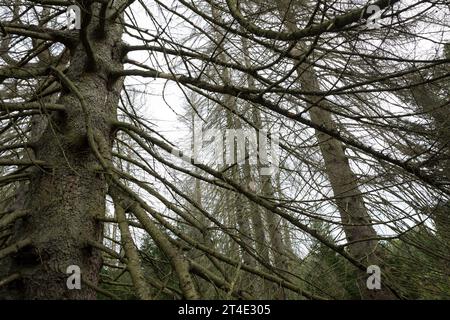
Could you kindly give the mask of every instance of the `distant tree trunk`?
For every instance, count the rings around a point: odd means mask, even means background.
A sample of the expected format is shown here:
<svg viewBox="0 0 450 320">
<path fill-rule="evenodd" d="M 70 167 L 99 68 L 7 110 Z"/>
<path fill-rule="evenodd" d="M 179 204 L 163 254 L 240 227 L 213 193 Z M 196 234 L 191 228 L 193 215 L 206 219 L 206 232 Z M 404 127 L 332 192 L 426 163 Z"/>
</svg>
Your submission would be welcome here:
<svg viewBox="0 0 450 320">
<path fill-rule="evenodd" d="M 270 262 L 269 249 L 267 242 L 265 233 L 264 222 L 262 218 L 261 211 L 257 204 L 248 201 L 247 206 L 248 216 L 250 219 L 253 233 L 254 245 L 256 249 L 256 254 L 264 261 L 268 263 Z M 262 299 L 266 298 L 269 299 L 271 298 L 271 292 L 277 286 L 272 283 L 264 280 L 258 280 L 258 282 L 254 284 L 255 296 L 256 296 Z M 244 167 L 245 177 L 245 181 L 251 182 L 255 181 L 254 180 L 251 175 L 251 169 L 247 159 Z"/>
<path fill-rule="evenodd" d="M 239 233 L 238 237 L 247 249 L 241 247 L 242 260 L 244 264 L 254 267 L 256 265 L 255 260 L 248 251 L 252 249 L 251 232 L 250 225 L 248 222 L 248 210 L 246 210 L 246 205 L 247 203 L 243 195 L 234 192 L 232 193 L 228 193 L 231 198 L 230 200 L 235 204 L 232 212 L 235 216 L 236 225 Z M 246 273 L 243 273 L 242 278 L 242 285 L 244 289 L 252 294 L 254 293 L 254 288 L 255 284 L 252 280 L 252 276 Z M 239 118 L 234 121 L 231 111 L 227 111 L 227 128 L 240 129 L 242 128 Z M 231 173 L 231 179 L 240 183 L 245 183 L 243 180 L 239 171 L 239 163 L 232 164 Z M 235 99 L 228 96 L 225 97 L 226 103 L 230 108 L 230 110 L 236 110 L 237 108 Z M 238 148 L 234 148 L 235 152 L 232 158 L 237 159 L 236 154 Z"/>
<path fill-rule="evenodd" d="M 329 178 L 335 198 L 335 202 L 338 208 L 346 237 L 348 242 L 356 242 L 349 245 L 349 253 L 360 261 L 368 265 L 374 264 L 380 265 L 381 261 L 377 256 L 377 241 L 366 239 L 377 238 L 377 233 L 371 225 L 371 220 L 364 202 L 363 196 L 359 190 L 356 176 L 353 172 L 344 151 L 344 146 L 342 142 L 316 129 L 315 134 L 320 146 L 321 153 L 325 164 L 326 173 Z M 321 96 L 313 97 L 308 105 L 311 121 L 330 129 L 336 129 L 336 125 L 329 111 L 330 106 L 325 102 Z M 319 81 L 312 65 L 305 62 L 298 67 L 297 72 L 301 88 L 306 91 L 320 91 Z M 358 270 L 358 285 L 363 299 L 392 299 L 396 296 L 388 289 L 384 287 L 380 290 L 369 290 L 366 285 L 367 274 Z M 294 13 L 290 6 L 290 0 L 277 0 L 280 15 L 287 29 L 291 32 L 299 30 L 296 24 Z M 306 45 L 300 41 L 295 48 L 300 53 L 306 53 Z"/>
<path fill-rule="evenodd" d="M 227 192 L 227 196 L 234 205 L 233 209 L 231 213 L 235 215 L 236 226 L 239 233 L 239 238 L 247 249 L 241 248 L 242 262 L 249 266 L 256 267 L 256 260 L 247 252 L 253 248 L 251 238 L 251 227 L 248 222 L 249 216 L 246 207 L 248 203 L 243 195 L 233 192 Z M 226 121 L 227 129 L 242 129 L 242 125 L 239 118 L 235 117 L 232 113 L 238 111 L 236 98 L 228 95 L 224 95 L 223 102 L 226 107 Z M 241 287 L 253 296 L 256 284 L 253 276 L 243 271 L 241 279 Z M 235 181 L 245 185 L 241 175 L 239 162 L 231 165 L 229 176 Z M 220 75 L 223 85 L 230 85 L 232 82 L 229 68 L 223 68 Z M 215 40 L 218 44 L 219 50 L 224 51 L 224 42 L 220 33 L 216 30 L 215 35 Z M 211 6 L 212 15 L 217 21 L 221 21 L 221 17 L 214 6 Z M 222 53 L 218 53 L 223 61 L 227 61 L 228 57 Z M 237 148 L 234 149 L 233 159 L 237 160 Z"/>
<path fill-rule="evenodd" d="M 440 150 L 439 156 L 433 159 L 433 166 L 438 167 L 437 174 L 447 181 L 450 181 L 450 122 L 449 118 L 450 102 L 450 96 L 443 100 L 436 92 L 440 90 L 431 84 L 415 85 L 410 90 L 412 97 L 420 112 L 429 115 L 432 121 L 434 129 L 433 133 L 437 148 Z M 450 259 L 450 201 L 446 201 L 439 203 L 436 207 L 431 209 L 432 213 L 431 217 L 435 224 L 437 235 L 442 242 L 442 253 L 445 257 L 442 260 L 446 274 L 450 276 L 450 270 L 447 266 Z M 450 60 L 450 42 L 444 46 L 444 57 Z M 424 79 L 418 75 L 414 74 L 413 80 L 418 83 L 422 82 Z"/>
<path fill-rule="evenodd" d="M 252 215 L 252 219 L 255 231 L 257 249 L 259 247 L 258 252 L 265 261 L 270 261 L 269 252 L 268 248 L 271 248 L 273 259 L 273 265 L 280 270 L 289 270 L 286 255 L 288 249 L 283 242 L 283 235 L 281 227 L 281 219 L 265 209 L 254 205 L 254 211 Z M 260 160 L 258 166 L 258 179 L 261 186 L 261 193 L 264 197 L 275 198 L 271 177 L 266 175 L 260 175 L 262 167 Z M 270 284 L 269 286 L 274 293 L 269 298 L 286 299 L 285 290 L 280 286 Z M 255 106 L 252 110 L 253 123 L 258 130 L 263 130 L 263 125 L 260 112 Z M 251 64 L 249 60 L 249 47 L 246 39 L 242 37 L 242 43 L 245 67 L 250 68 Z M 252 76 L 248 75 L 247 80 L 249 88 L 254 89 L 256 88 L 254 80 Z M 266 234 L 262 217 L 262 213 L 265 216 L 268 228 L 268 242 L 266 239 Z M 258 134 L 257 149 L 260 152 L 260 143 Z"/>
</svg>

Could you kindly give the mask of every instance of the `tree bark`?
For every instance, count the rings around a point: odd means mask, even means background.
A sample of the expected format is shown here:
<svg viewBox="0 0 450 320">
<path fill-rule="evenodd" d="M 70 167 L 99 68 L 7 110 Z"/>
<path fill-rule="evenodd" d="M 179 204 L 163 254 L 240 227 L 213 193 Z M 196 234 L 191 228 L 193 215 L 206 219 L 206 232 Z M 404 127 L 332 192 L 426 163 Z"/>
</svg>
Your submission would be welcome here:
<svg viewBox="0 0 450 320">
<path fill-rule="evenodd" d="M 110 159 L 114 134 L 111 124 L 116 116 L 122 80 L 110 78 L 109 69 L 122 69 L 120 46 L 122 30 L 121 24 L 107 24 L 102 36 L 97 29 L 100 3 L 89 4 L 85 3 L 92 13 L 85 13 L 79 42 L 71 48 L 70 63 L 66 76 L 84 99 L 86 110 L 83 109 L 78 95 L 69 88 L 65 88 L 57 102 L 65 107 L 65 112 L 53 112 L 45 129 L 34 145 L 36 159 L 46 162 L 46 170 L 33 170 L 28 187 L 24 209 L 29 209 L 30 213 L 20 222 L 16 223 L 15 233 L 11 242 L 17 242 L 26 237 L 31 239 L 31 244 L 13 255 L 9 273 L 18 272 L 21 278 L 10 283 L 0 296 L 0 298 L 29 299 L 96 299 L 95 289 L 82 285 L 80 290 L 68 290 L 66 282 L 69 276 L 66 272 L 68 266 L 75 265 L 80 266 L 82 278 L 96 285 L 99 279 L 99 272 L 102 264 L 101 255 L 97 250 L 86 244 L 90 241 L 102 242 L 102 224 L 94 218 L 105 214 L 105 200 L 107 188 L 105 176 L 99 172 L 100 163 L 88 142 L 86 116 L 85 112 L 89 114 L 97 145 L 103 158 Z"/>
</svg>

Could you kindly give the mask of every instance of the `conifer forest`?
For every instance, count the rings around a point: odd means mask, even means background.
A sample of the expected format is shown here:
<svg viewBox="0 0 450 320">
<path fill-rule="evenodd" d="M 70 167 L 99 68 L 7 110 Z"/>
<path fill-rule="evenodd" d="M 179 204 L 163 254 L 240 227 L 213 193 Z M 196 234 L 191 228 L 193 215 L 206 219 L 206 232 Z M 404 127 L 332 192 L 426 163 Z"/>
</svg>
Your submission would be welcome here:
<svg viewBox="0 0 450 320">
<path fill-rule="evenodd" d="M 450 300 L 450 3 L 446 0 L 0 0 L 0 300 Z"/>
</svg>

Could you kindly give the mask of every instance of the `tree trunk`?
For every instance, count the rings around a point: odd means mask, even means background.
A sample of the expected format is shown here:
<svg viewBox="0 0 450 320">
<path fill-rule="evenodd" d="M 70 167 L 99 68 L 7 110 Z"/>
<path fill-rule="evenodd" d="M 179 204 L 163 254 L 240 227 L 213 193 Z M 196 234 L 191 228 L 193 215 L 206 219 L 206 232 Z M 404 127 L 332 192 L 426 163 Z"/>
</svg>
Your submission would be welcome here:
<svg viewBox="0 0 450 320">
<path fill-rule="evenodd" d="M 80 267 L 82 278 L 97 285 L 102 262 L 100 253 L 87 245 L 89 241 L 102 242 L 102 225 L 94 218 L 105 214 L 105 199 L 107 188 L 105 176 L 97 171 L 101 166 L 88 141 L 85 112 L 89 113 L 96 142 L 104 159 L 110 159 L 114 135 L 111 123 L 116 117 L 117 108 L 122 80 L 111 78 L 107 68 L 122 69 L 120 47 L 122 28 L 117 24 L 107 25 L 103 37 L 98 36 L 97 25 L 100 8 L 100 3 L 91 4 L 92 13 L 91 20 L 87 15 L 82 19 L 88 23 L 82 26 L 86 36 L 80 35 L 84 39 L 71 49 L 70 65 L 66 75 L 84 99 L 86 110 L 84 110 L 76 93 L 69 88 L 62 92 L 58 102 L 66 108 L 65 113 L 53 113 L 47 126 L 39 139 L 35 143 L 35 156 L 46 163 L 46 169 L 34 169 L 29 184 L 24 209 L 30 209 L 29 215 L 16 225 L 13 242 L 29 238 L 32 243 L 13 255 L 9 273 L 18 272 L 21 276 L 19 280 L 11 283 L 0 298 L 39 299 L 93 299 L 97 296 L 95 291 L 83 283 L 80 290 L 69 290 L 66 283 L 68 276 L 66 272 L 68 266 L 75 265 Z M 95 62 L 92 61 L 92 53 L 95 57 Z M 86 52 L 92 51 L 91 55 Z"/>
<path fill-rule="evenodd" d="M 346 237 L 347 242 L 356 242 L 348 246 L 350 254 L 363 263 L 370 265 L 380 265 L 381 261 L 376 254 L 378 241 L 366 239 L 376 238 L 377 234 L 374 228 L 370 225 L 371 221 L 361 193 L 358 187 L 357 178 L 353 172 L 344 151 L 344 146 L 342 142 L 316 129 L 315 134 L 320 146 L 321 153 L 325 164 L 326 173 L 330 180 L 331 187 L 335 197 L 335 202 L 338 208 Z M 330 107 L 320 96 L 313 96 L 308 104 L 309 112 L 312 122 L 333 130 L 336 126 L 330 112 L 326 109 Z M 319 81 L 313 67 L 304 61 L 297 69 L 300 84 L 302 89 L 306 91 L 320 91 Z M 369 290 L 366 285 L 367 274 L 358 270 L 358 285 L 363 299 L 392 299 L 396 296 L 387 288 L 383 286 L 381 290 Z M 290 2 L 286 0 L 277 0 L 278 8 L 283 21 L 288 30 L 293 32 L 298 30 L 295 17 L 290 9 Z M 295 48 L 301 53 L 305 53 L 306 45 L 300 41 Z"/>
</svg>

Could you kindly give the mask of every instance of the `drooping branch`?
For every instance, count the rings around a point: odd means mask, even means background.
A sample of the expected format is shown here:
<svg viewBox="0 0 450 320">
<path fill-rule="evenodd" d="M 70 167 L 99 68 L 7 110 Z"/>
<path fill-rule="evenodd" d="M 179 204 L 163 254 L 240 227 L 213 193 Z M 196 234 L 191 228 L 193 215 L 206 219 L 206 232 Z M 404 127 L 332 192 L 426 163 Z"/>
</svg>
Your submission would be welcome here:
<svg viewBox="0 0 450 320">
<path fill-rule="evenodd" d="M 191 259 L 189 261 L 191 271 L 199 276 L 205 280 L 214 283 L 217 287 L 226 292 L 231 292 L 232 295 L 239 299 L 253 300 L 253 298 L 250 294 L 245 291 L 233 288 L 231 284 L 214 273 L 202 266 L 198 263 Z"/>
<path fill-rule="evenodd" d="M 65 107 L 62 105 L 50 103 L 30 102 L 32 103 L 6 103 L 0 102 L 0 111 L 10 112 L 17 111 L 33 110 L 52 111 L 64 111 Z"/>
<path fill-rule="evenodd" d="M 115 251 L 109 248 L 102 244 L 95 241 L 89 240 L 88 240 L 86 244 L 103 252 L 107 254 L 113 258 L 117 259 L 123 263 L 126 264 L 127 262 L 127 260 Z"/>
<path fill-rule="evenodd" d="M 9 255 L 16 253 L 22 249 L 23 248 L 28 246 L 32 243 L 31 239 L 27 238 L 25 238 L 25 239 L 17 241 L 16 243 L 12 244 L 1 250 L 0 251 L 0 259 L 1 259 Z"/>
<path fill-rule="evenodd" d="M 82 277 L 81 281 L 89 287 L 93 289 L 99 293 L 108 297 L 114 300 L 121 300 L 119 297 L 112 293 L 96 285 L 92 282 L 84 277 Z"/>
<path fill-rule="evenodd" d="M 0 279 L 0 288 L 20 278 L 21 277 L 19 273 L 14 273 L 2 279 Z"/>
<path fill-rule="evenodd" d="M 366 19 L 373 14 L 366 9 L 371 4 L 378 7 L 382 10 L 400 1 L 401 0 L 379 0 L 372 3 L 368 3 L 361 8 L 354 9 L 342 15 L 337 16 L 330 20 L 318 24 L 314 24 L 302 29 L 291 32 L 279 32 L 260 28 L 252 23 L 243 16 L 239 8 L 237 0 L 226 0 L 231 15 L 246 29 L 253 34 L 262 37 L 279 40 L 290 41 L 300 40 L 307 37 L 311 37 L 326 33 L 336 32 L 341 30 L 345 27 L 361 20 Z"/>
<path fill-rule="evenodd" d="M 0 219 L 0 229 L 1 229 L 7 226 L 18 219 L 23 217 L 27 215 L 29 212 L 29 210 L 18 210 L 8 214 Z"/>
<path fill-rule="evenodd" d="M 178 277 L 180 284 L 180 286 L 186 299 L 198 299 L 199 297 L 193 281 L 189 272 L 189 264 L 182 255 L 170 242 L 162 232 L 147 215 L 139 205 L 129 198 L 129 196 L 122 193 L 118 187 L 110 187 L 110 193 L 118 200 L 121 205 L 134 214 L 151 237 L 168 258 Z"/>
<path fill-rule="evenodd" d="M 115 200 L 115 215 L 116 215 L 121 233 L 121 240 L 127 259 L 127 268 L 129 271 L 135 288 L 140 299 L 145 300 L 151 300 L 150 290 L 146 282 L 142 269 L 138 253 L 129 230 L 129 226 L 127 222 L 124 208 Z"/>
</svg>

